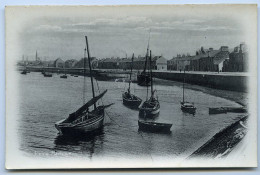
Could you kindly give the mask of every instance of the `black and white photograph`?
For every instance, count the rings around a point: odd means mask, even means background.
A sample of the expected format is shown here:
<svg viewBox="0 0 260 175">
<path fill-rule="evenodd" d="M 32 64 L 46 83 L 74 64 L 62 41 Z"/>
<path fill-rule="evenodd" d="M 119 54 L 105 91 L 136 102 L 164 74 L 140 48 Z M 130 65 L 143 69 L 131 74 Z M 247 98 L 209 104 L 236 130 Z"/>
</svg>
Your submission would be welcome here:
<svg viewBox="0 0 260 175">
<path fill-rule="evenodd" d="M 253 167 L 257 167 L 257 5 L 251 4 L 208 5 L 128 5 L 106 6 L 6 6 L 5 11 L 6 57 L 5 61 L 6 85 L 6 169 L 54 169 L 139 168 Z"/>
</svg>

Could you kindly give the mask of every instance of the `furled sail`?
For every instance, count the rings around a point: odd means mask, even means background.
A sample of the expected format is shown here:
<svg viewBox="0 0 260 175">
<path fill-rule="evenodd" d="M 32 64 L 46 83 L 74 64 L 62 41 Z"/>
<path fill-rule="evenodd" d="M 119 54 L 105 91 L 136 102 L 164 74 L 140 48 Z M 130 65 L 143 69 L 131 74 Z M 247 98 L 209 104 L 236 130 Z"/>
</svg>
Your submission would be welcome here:
<svg viewBox="0 0 260 175">
<path fill-rule="evenodd" d="M 95 97 L 90 100 L 76 111 L 70 114 L 68 118 L 65 120 L 68 122 L 70 122 L 74 120 L 84 112 L 89 107 L 96 103 L 100 98 L 102 98 L 107 91 L 106 89 L 105 91 L 100 94 L 99 95 Z"/>
<path fill-rule="evenodd" d="M 95 103 L 101 98 L 102 98 L 107 91 L 106 89 L 105 91 L 100 94 L 97 96 L 88 101 L 87 103 L 78 109 L 75 113 L 80 114 L 84 111 L 89 107 L 93 105 Z"/>
</svg>

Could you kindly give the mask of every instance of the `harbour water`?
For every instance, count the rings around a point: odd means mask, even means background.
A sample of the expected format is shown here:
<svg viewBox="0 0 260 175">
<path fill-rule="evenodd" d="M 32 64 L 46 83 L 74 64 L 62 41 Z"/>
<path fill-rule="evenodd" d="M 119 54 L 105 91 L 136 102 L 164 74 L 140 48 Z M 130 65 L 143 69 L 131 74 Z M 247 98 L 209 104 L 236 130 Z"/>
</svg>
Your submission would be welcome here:
<svg viewBox="0 0 260 175">
<path fill-rule="evenodd" d="M 128 83 L 109 81 L 103 81 L 95 82 L 97 93 L 108 88 L 108 91 L 100 102 L 106 104 L 115 103 L 114 105 L 106 109 L 105 124 L 102 130 L 92 134 L 79 137 L 70 137 L 59 135 L 53 124 L 66 117 L 72 112 L 79 108 L 83 103 L 83 77 L 74 77 L 69 75 L 67 79 L 63 79 L 57 74 L 53 74 L 53 77 L 45 77 L 39 72 L 32 72 L 26 75 L 22 75 L 17 71 L 19 78 L 19 102 L 20 106 L 19 113 L 19 128 L 18 133 L 20 137 L 20 141 L 19 146 L 22 151 L 29 156 L 55 156 L 59 158 L 65 156 L 75 156 L 87 158 L 111 157 L 116 158 L 161 157 L 175 158 L 186 154 L 207 141 L 217 132 L 234 122 L 240 119 L 242 115 L 232 113 L 213 115 L 208 114 L 208 107 L 219 107 L 223 106 L 238 107 L 239 105 L 232 101 L 190 89 L 185 89 L 185 99 L 196 104 L 197 110 L 195 115 L 183 113 L 180 108 L 180 102 L 182 99 L 182 84 L 176 82 L 155 80 L 155 84 L 156 94 L 160 102 L 160 114 L 156 121 L 163 122 L 172 123 L 171 133 L 167 134 L 153 133 L 138 131 L 138 111 L 127 108 L 122 103 L 122 93 L 127 89 Z M 142 87 L 132 83 L 132 92 L 144 100 L 146 99 L 147 92 L 146 87 Z M 86 76 L 86 102 L 91 96 L 91 91 L 90 78 Z"/>
</svg>

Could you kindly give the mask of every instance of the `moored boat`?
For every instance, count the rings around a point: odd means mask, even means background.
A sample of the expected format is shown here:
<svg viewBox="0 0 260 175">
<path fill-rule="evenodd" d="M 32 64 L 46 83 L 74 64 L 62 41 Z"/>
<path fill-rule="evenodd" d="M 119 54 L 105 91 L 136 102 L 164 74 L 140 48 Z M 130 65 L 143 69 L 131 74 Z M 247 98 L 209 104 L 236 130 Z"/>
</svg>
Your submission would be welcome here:
<svg viewBox="0 0 260 175">
<path fill-rule="evenodd" d="M 24 69 L 21 73 L 21 74 L 26 75 L 27 73 L 26 69 L 25 71 Z"/>
<path fill-rule="evenodd" d="M 134 53 L 132 57 L 131 68 L 129 83 L 129 86 L 127 91 L 122 94 L 123 102 L 123 104 L 131 108 L 138 108 L 142 101 L 140 98 L 133 94 L 132 95 L 130 91 L 131 85 L 132 69 L 133 65 Z"/>
<path fill-rule="evenodd" d="M 149 58 L 150 64 L 150 70 L 151 86 L 151 95 L 149 99 L 142 103 L 140 107 L 139 108 L 139 115 L 140 117 L 149 118 L 154 118 L 158 116 L 160 111 L 160 104 L 158 100 L 154 96 L 153 83 L 152 73 L 151 66 L 151 50 L 150 52 L 150 60 Z M 148 92 L 148 85 L 147 87 L 147 94 Z M 148 94 L 147 95 L 148 97 Z"/>
<path fill-rule="evenodd" d="M 52 77 L 52 74 L 47 72 L 46 71 L 43 75 L 45 76 L 43 77 Z"/>
<path fill-rule="evenodd" d="M 187 101 L 185 101 L 185 94 L 184 96 L 185 92 L 185 85 L 184 87 L 185 81 L 185 70 L 184 68 L 183 81 L 183 101 L 181 103 L 181 110 L 184 112 L 189 113 L 194 115 L 196 112 L 196 107 L 193 105 L 195 104 Z"/>
<path fill-rule="evenodd" d="M 65 74 L 63 75 L 61 75 L 60 78 L 62 78 L 66 79 L 67 77 L 67 75 Z"/>
<path fill-rule="evenodd" d="M 107 105 L 102 105 L 96 106 L 96 102 L 103 97 L 107 90 L 106 90 L 97 96 L 95 96 L 94 84 L 93 83 L 92 68 L 90 62 L 90 56 L 88 43 L 87 36 L 86 37 L 86 44 L 87 50 L 85 47 L 84 58 L 84 81 L 83 100 L 83 104 L 85 104 L 76 111 L 70 114 L 67 118 L 55 123 L 55 126 L 58 131 L 63 134 L 82 133 L 86 133 L 94 131 L 100 129 L 104 124 L 104 109 L 113 104 Z M 92 91 L 92 94 L 93 98 L 86 103 L 85 102 L 85 76 L 86 72 L 85 67 L 86 49 L 88 53 L 88 59 L 90 75 Z M 93 106 L 94 108 L 93 110 L 89 111 L 89 107 L 90 107 Z"/>
<path fill-rule="evenodd" d="M 170 128 L 172 127 L 172 124 L 168 123 L 162 123 L 151 121 L 138 120 L 139 131 L 140 130 L 144 131 L 157 132 L 170 132 Z"/>
</svg>

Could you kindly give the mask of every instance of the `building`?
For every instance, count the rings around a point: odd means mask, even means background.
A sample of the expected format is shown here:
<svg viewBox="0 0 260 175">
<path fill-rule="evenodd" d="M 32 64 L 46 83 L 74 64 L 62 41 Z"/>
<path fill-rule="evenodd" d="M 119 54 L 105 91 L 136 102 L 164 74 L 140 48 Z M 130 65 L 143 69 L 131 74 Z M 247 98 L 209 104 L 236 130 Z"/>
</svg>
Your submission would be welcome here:
<svg viewBox="0 0 260 175">
<path fill-rule="evenodd" d="M 128 70 L 131 69 L 132 58 L 122 58 L 119 63 L 119 68 L 124 70 Z M 136 59 L 135 57 L 134 59 Z"/>
<path fill-rule="evenodd" d="M 156 56 L 152 58 L 152 65 L 154 65 L 154 67 L 152 67 L 152 69 L 157 70 L 167 70 L 167 59 L 166 59 L 162 56 Z"/>
<path fill-rule="evenodd" d="M 71 68 L 75 67 L 75 66 L 78 61 L 74 59 L 69 59 L 71 60 L 66 60 L 65 63 L 65 68 Z"/>
<path fill-rule="evenodd" d="M 103 69 L 117 69 L 121 68 L 119 66 L 121 60 L 119 59 L 121 58 L 104 58 L 106 59 L 102 59 L 98 61 L 98 68 Z"/>
<path fill-rule="evenodd" d="M 51 66 L 48 67 L 63 68 L 65 67 L 65 63 L 61 58 L 57 58 L 53 63 L 53 65 Z"/>
<path fill-rule="evenodd" d="M 195 57 L 193 56 L 188 55 L 186 56 L 187 55 L 182 55 L 182 56 L 178 54 L 177 57 L 172 58 L 172 59 L 167 62 L 167 69 L 170 70 L 175 70 L 180 71 L 186 69 L 184 70 L 189 70 L 190 68 L 190 61 Z"/>
<path fill-rule="evenodd" d="M 235 47 L 233 51 L 229 54 L 229 60 L 226 60 L 224 63 L 223 67 L 224 71 L 229 72 L 244 72 L 248 71 L 248 51 L 247 47 L 245 43 L 241 43 L 239 46 Z"/>
<path fill-rule="evenodd" d="M 229 54 L 228 47 L 226 46 L 221 46 L 219 50 L 215 50 L 212 48 L 209 49 L 203 52 L 199 52 L 197 51 L 195 56 L 190 60 L 190 63 L 189 70 L 194 71 L 223 71 L 223 67 L 224 63 L 225 60 L 229 59 Z"/>
<path fill-rule="evenodd" d="M 85 58 L 85 64 L 84 62 L 84 58 L 81 58 L 79 62 L 78 60 L 73 67 L 74 68 L 84 68 L 85 65 L 85 68 L 89 68 L 89 63 L 88 58 Z M 91 57 L 90 59 L 93 70 L 94 69 L 98 67 L 98 59 L 95 58 L 97 57 Z"/>
</svg>

